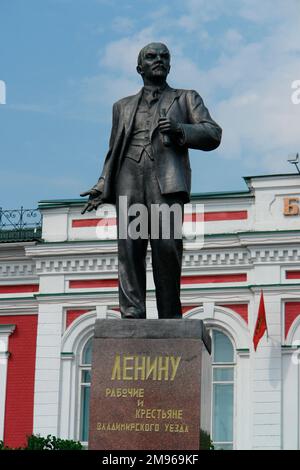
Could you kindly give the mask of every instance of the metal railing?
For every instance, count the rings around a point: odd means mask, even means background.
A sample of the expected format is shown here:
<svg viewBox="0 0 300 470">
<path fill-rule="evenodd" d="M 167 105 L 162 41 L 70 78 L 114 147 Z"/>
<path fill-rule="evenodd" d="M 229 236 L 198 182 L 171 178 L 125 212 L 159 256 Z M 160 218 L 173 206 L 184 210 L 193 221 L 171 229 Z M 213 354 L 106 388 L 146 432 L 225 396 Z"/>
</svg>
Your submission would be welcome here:
<svg viewBox="0 0 300 470">
<path fill-rule="evenodd" d="M 0 207 L 0 241 L 7 241 L 24 240 L 39 239 L 41 236 L 42 217 L 39 209 L 26 209 L 22 207 L 20 209 L 4 210 Z"/>
<path fill-rule="evenodd" d="M 3 230 L 12 229 L 22 229 L 32 227 L 41 227 L 41 212 L 37 209 L 25 209 L 22 207 L 16 211 L 16 209 L 12 210 L 3 210 L 0 206 L 0 230 L 5 229 Z"/>
</svg>

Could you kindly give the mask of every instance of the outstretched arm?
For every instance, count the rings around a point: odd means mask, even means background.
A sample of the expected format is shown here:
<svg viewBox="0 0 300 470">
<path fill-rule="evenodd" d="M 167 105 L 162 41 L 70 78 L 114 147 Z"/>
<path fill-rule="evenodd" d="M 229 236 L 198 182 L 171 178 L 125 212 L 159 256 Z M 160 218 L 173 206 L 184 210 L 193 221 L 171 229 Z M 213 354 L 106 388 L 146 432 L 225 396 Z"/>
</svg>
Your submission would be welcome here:
<svg viewBox="0 0 300 470">
<path fill-rule="evenodd" d="M 98 190 L 97 188 L 96 190 L 96 185 L 92 188 L 91 189 L 80 194 L 81 197 L 89 196 L 89 198 L 81 213 L 83 214 L 87 211 L 89 212 L 93 210 L 98 208 L 98 206 L 102 204 L 102 195 L 104 184 L 104 179 L 100 178 L 97 183 Z"/>
<path fill-rule="evenodd" d="M 102 203 L 102 194 L 104 187 L 105 181 L 106 169 L 112 150 L 118 125 L 118 117 L 119 115 L 117 107 L 117 102 L 113 106 L 112 129 L 109 144 L 109 150 L 106 156 L 101 175 L 98 180 L 96 184 L 90 189 L 80 194 L 81 197 L 89 196 L 89 199 L 81 213 L 83 214 L 87 211 L 89 212 L 93 210 L 98 208 Z"/>
</svg>

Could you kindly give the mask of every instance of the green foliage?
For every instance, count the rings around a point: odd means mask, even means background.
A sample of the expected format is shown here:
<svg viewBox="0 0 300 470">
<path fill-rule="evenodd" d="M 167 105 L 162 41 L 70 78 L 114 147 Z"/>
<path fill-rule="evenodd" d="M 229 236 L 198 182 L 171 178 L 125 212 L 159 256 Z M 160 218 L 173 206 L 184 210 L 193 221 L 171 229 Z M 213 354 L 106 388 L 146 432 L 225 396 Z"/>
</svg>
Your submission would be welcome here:
<svg viewBox="0 0 300 470">
<path fill-rule="evenodd" d="M 214 446 L 209 434 L 205 431 L 201 429 L 200 432 L 200 450 L 214 450 Z"/>
<path fill-rule="evenodd" d="M 54 436 L 49 435 L 45 438 L 34 434 L 27 437 L 27 445 L 21 448 L 15 449 L 10 448 L 4 445 L 3 441 L 0 441 L 0 450 L 82 450 L 83 448 L 82 444 L 77 441 L 61 439 Z"/>
<path fill-rule="evenodd" d="M 27 443 L 26 447 L 16 449 L 12 449 L 4 445 L 3 441 L 0 441 L 0 450 L 82 450 L 83 448 L 82 444 L 77 441 L 61 439 L 54 436 L 49 435 L 46 437 L 42 437 L 39 435 L 32 435 L 27 437 Z M 200 430 L 200 450 L 215 450 L 209 434 L 203 430 Z"/>
</svg>

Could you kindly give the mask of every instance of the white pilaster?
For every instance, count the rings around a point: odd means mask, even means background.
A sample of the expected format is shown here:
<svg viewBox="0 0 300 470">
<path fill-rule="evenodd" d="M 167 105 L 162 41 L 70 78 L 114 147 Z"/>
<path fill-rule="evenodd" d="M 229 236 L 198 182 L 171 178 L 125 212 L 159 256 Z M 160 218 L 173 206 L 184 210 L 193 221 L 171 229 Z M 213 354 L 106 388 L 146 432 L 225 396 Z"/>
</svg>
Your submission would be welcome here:
<svg viewBox="0 0 300 470">
<path fill-rule="evenodd" d="M 237 356 L 236 363 L 237 361 L 236 388 L 236 414 L 235 439 L 235 448 L 238 450 L 248 450 L 252 448 L 251 435 L 251 414 L 250 383 L 250 369 L 249 350 L 241 350 L 237 350 Z"/>
<path fill-rule="evenodd" d="M 147 319 L 156 319 L 158 318 L 158 314 L 156 302 L 155 300 L 146 300 L 146 305 Z"/>
<path fill-rule="evenodd" d="M 63 310 L 61 304 L 40 304 L 39 309 L 39 316 L 37 342 L 36 357 L 36 373 L 34 403 L 34 433 L 39 433 L 43 435 L 51 434 L 58 435 L 59 398 L 61 349 L 62 321 Z"/>
<path fill-rule="evenodd" d="M 106 319 L 107 317 L 107 305 L 97 305 L 96 308 L 96 319 Z"/>
<path fill-rule="evenodd" d="M 42 210 L 43 218 L 42 236 L 45 241 L 50 242 L 66 241 L 68 238 L 68 219 L 69 209 L 68 207 L 58 208 L 56 206 L 55 210 Z"/>
<path fill-rule="evenodd" d="M 61 378 L 61 402 L 60 406 L 59 415 L 64 417 L 64 420 L 59 419 L 60 426 L 59 433 L 60 438 L 65 439 L 73 439 L 74 437 L 71 432 L 71 425 L 70 420 L 73 413 L 74 404 L 71 398 L 73 395 L 72 391 L 73 377 L 73 366 L 74 356 L 73 352 L 65 352 L 61 354 L 62 365 L 61 366 L 61 377 L 63 377 L 63 381 Z"/>
<path fill-rule="evenodd" d="M 300 408 L 299 410 L 300 392 L 299 386 L 300 384 L 300 374 L 299 355 L 300 351 L 292 348 L 282 352 L 282 368 L 284 376 L 283 387 L 283 401 L 282 405 L 283 411 L 283 438 L 282 442 L 284 450 L 295 450 L 299 449 L 299 440 L 300 442 L 299 430 Z"/>
<path fill-rule="evenodd" d="M 15 329 L 15 325 L 0 325 L 0 441 L 3 440 L 4 434 L 5 407 L 6 399 L 7 372 L 8 364 L 9 353 L 8 349 L 9 337 Z"/>
<path fill-rule="evenodd" d="M 252 384 L 253 416 L 253 449 L 271 449 L 278 450 L 282 448 L 282 380 L 281 357 L 281 325 L 280 321 L 281 303 L 280 295 L 264 290 L 264 297 L 268 330 L 268 338 L 266 332 L 258 345 L 256 352 L 252 349 L 252 370 L 253 380 Z M 259 308 L 260 292 L 258 291 L 255 296 L 254 310 L 252 314 L 251 336 L 253 333 Z"/>
</svg>

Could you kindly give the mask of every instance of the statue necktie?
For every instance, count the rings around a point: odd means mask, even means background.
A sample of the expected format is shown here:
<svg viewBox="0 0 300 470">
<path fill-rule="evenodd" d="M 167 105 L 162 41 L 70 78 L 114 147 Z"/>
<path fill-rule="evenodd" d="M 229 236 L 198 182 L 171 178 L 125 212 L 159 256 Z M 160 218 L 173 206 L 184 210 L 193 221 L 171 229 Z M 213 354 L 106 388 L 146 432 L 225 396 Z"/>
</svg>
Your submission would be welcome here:
<svg viewBox="0 0 300 470">
<path fill-rule="evenodd" d="M 160 88 L 154 88 L 153 90 L 149 90 L 145 95 L 145 99 L 150 107 L 159 100 L 159 98 L 161 93 L 159 89 Z"/>
</svg>

